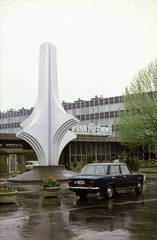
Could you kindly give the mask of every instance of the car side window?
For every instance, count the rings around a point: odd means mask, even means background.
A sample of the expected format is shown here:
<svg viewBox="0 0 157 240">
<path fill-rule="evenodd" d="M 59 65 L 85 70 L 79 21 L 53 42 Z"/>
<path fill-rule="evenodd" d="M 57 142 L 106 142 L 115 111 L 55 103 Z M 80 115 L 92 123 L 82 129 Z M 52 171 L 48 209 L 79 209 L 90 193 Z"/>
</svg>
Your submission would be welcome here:
<svg viewBox="0 0 157 240">
<path fill-rule="evenodd" d="M 121 170 L 122 174 L 130 174 L 131 173 L 127 166 L 128 165 L 121 165 Z"/>
<path fill-rule="evenodd" d="M 119 165 L 114 165 L 110 167 L 110 175 L 116 175 L 120 174 Z"/>
</svg>

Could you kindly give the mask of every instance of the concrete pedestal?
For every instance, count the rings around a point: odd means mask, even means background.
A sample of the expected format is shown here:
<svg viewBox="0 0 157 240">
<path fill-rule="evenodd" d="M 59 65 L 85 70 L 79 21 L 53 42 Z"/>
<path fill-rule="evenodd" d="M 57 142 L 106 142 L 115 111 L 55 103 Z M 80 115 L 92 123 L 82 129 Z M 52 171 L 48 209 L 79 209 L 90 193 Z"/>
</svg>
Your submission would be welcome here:
<svg viewBox="0 0 157 240">
<path fill-rule="evenodd" d="M 51 176 L 55 178 L 56 180 L 60 181 L 64 181 L 69 180 L 67 179 L 71 177 L 77 175 L 77 173 L 70 171 L 66 170 L 62 165 L 56 165 L 52 166 L 34 166 L 32 170 L 29 171 L 19 175 L 13 178 L 6 179 L 8 180 L 6 181 L 13 182 L 41 182 L 44 180 L 42 179 L 47 179 L 47 177 Z"/>
</svg>

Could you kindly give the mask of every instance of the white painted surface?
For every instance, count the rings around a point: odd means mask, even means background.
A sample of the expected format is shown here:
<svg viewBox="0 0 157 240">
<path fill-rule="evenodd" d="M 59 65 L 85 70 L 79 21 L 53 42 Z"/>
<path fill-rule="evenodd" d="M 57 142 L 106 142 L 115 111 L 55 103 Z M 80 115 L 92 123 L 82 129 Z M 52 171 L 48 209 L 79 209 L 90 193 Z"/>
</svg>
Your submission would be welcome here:
<svg viewBox="0 0 157 240">
<path fill-rule="evenodd" d="M 39 161 L 39 165 L 51 166 L 52 165 L 58 165 L 59 157 L 62 150 L 67 143 L 76 137 L 75 133 L 72 133 L 69 129 L 78 124 L 79 120 L 66 113 L 61 104 L 58 95 L 57 73 L 56 58 L 56 47 L 48 42 L 46 42 L 40 46 L 39 76 L 38 95 L 36 104 L 33 112 L 28 119 L 25 120 L 20 126 L 24 128 L 19 132 L 18 131 L 17 136 L 25 140 L 32 146 L 36 153 Z"/>
</svg>

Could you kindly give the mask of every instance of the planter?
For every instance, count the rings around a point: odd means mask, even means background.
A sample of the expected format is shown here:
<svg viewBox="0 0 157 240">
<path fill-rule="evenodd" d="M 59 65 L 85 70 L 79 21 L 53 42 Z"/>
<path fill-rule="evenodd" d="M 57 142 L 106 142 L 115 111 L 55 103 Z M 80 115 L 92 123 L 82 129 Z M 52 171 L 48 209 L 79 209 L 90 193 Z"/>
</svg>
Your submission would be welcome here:
<svg viewBox="0 0 157 240">
<path fill-rule="evenodd" d="M 61 186 L 57 187 L 47 187 L 45 188 L 41 187 L 42 194 L 46 197 L 57 197 L 59 195 L 61 188 Z"/>
<path fill-rule="evenodd" d="M 11 203 L 15 201 L 17 197 L 18 192 L 16 191 L 14 192 L 12 192 L 0 193 L 0 203 Z"/>
</svg>

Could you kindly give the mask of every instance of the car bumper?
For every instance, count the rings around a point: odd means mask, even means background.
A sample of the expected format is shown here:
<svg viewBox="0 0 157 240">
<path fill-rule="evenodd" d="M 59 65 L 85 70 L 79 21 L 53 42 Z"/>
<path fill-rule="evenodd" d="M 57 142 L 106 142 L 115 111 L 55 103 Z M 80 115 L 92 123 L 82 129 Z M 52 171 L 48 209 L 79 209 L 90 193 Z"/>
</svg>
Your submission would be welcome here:
<svg viewBox="0 0 157 240">
<path fill-rule="evenodd" d="M 73 190 L 89 190 L 89 191 L 93 190 L 97 190 L 97 191 L 101 188 L 97 187 L 93 187 L 89 186 L 90 187 L 78 186 L 75 187 L 71 186 L 67 186 L 68 189 Z"/>
</svg>

